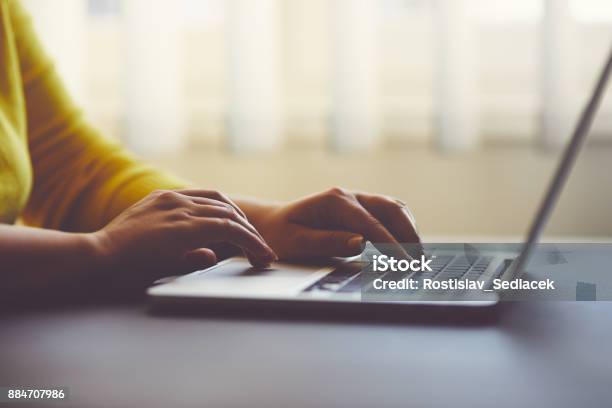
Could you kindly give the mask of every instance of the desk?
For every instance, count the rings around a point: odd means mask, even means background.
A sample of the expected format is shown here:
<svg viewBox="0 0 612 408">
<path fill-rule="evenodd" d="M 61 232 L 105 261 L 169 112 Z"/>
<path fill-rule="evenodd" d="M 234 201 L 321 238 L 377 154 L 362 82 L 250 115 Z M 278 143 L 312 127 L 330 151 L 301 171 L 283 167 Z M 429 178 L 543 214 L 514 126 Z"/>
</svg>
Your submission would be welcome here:
<svg viewBox="0 0 612 408">
<path fill-rule="evenodd" d="M 541 406 L 570 407 L 610 407 L 612 401 L 612 302 L 559 302 L 512 305 L 495 325 L 454 327 L 395 323 L 288 321 L 251 318 L 247 319 L 204 316 L 163 317 L 149 314 L 143 302 L 123 305 L 86 306 L 76 309 L 50 309 L 0 317 L 0 385 L 26 385 L 69 386 L 72 394 L 70 403 L 57 403 L 58 407 L 332 407 L 420 407 L 439 406 L 472 407 Z"/>
</svg>

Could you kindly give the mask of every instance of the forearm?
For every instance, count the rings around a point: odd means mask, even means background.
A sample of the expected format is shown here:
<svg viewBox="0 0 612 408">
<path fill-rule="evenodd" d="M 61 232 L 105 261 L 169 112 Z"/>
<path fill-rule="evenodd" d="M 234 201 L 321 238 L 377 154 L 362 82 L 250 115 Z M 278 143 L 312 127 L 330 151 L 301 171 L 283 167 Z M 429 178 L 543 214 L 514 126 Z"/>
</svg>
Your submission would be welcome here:
<svg viewBox="0 0 612 408">
<path fill-rule="evenodd" d="M 0 278 L 4 282 L 0 286 L 0 297 L 5 298 L 18 295 L 22 293 L 35 293 L 42 290 L 67 288 L 72 286 L 85 287 L 99 274 L 99 264 L 96 253 L 95 239 L 93 235 L 72 233 L 18 226 L 0 225 Z"/>
</svg>

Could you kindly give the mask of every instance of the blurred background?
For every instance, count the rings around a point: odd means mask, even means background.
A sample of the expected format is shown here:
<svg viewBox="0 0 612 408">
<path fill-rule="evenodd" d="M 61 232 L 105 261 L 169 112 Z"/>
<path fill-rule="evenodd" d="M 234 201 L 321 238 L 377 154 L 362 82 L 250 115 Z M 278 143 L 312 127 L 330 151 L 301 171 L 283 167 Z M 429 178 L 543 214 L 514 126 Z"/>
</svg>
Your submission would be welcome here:
<svg viewBox="0 0 612 408">
<path fill-rule="evenodd" d="M 612 3 L 608 0 L 46 0 L 22 0 L 35 20 L 36 28 L 70 90 L 92 121 L 107 137 L 119 139 L 133 152 L 197 184 L 231 193 L 280 200 L 290 199 L 336 185 L 393 195 L 409 203 L 425 238 L 432 237 L 520 237 L 525 231 L 549 181 L 562 148 L 612 45 Z M 607 95 L 590 137 L 548 229 L 547 236 L 574 239 L 612 237 L 612 95 Z"/>
</svg>

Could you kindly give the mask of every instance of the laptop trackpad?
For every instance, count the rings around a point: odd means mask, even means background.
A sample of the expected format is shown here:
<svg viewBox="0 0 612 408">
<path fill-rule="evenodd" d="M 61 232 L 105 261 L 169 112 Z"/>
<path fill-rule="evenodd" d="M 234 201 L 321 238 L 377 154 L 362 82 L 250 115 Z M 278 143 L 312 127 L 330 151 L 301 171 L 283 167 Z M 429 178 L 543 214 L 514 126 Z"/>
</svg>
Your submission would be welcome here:
<svg viewBox="0 0 612 408">
<path fill-rule="evenodd" d="M 217 296 L 221 295 L 228 296 L 244 296 L 248 297 L 288 295 L 295 295 L 311 284 L 318 280 L 333 269 L 333 266 L 309 265 L 300 265 L 277 263 L 268 268 L 253 268 L 246 259 L 235 258 L 209 269 L 182 277 L 169 284 L 187 294 Z"/>
</svg>

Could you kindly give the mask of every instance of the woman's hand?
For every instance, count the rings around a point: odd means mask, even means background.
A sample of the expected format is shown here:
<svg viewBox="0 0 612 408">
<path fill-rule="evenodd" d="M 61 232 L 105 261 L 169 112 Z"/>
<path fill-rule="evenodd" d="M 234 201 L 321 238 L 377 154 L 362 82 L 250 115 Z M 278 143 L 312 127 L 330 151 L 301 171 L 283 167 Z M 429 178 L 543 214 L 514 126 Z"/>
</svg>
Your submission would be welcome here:
<svg viewBox="0 0 612 408">
<path fill-rule="evenodd" d="M 189 272 L 210 266 L 218 262 L 215 253 L 206 246 L 217 243 L 229 243 L 243 250 L 252 265 L 262 267 L 277 259 L 276 255 L 253 226 L 247 220 L 244 213 L 230 200 L 219 192 L 200 190 L 183 190 L 181 191 L 156 191 L 123 212 L 99 232 L 94 233 L 100 263 L 105 270 L 122 273 L 129 280 L 152 280 L 165 274 L 176 274 Z"/>
<path fill-rule="evenodd" d="M 211 266 L 217 262 L 217 255 L 209 248 L 220 242 L 225 247 L 240 248 L 254 266 L 264 266 L 277 259 L 276 255 L 246 218 L 243 212 L 228 198 L 217 192 L 201 190 L 156 191 L 122 213 L 101 230 L 93 233 L 74 233 L 19 226 L 0 225 L 0 254 L 3 284 L 0 290 L 0 302 L 43 301 L 47 299 L 89 298 L 95 293 L 110 295 L 138 290 L 164 275 L 185 273 Z"/>
<path fill-rule="evenodd" d="M 328 191 L 310 196 L 285 205 L 278 205 L 266 207 L 249 206 L 247 202 L 243 207 L 260 232 L 281 259 L 300 259 L 312 257 L 345 256 L 358 255 L 362 250 L 366 240 L 376 244 L 390 244 L 398 253 L 407 253 L 399 244 L 411 243 L 420 246 L 420 241 L 413 217 L 406 205 L 400 201 L 386 196 L 350 192 L 339 188 L 333 188 Z"/>
</svg>

